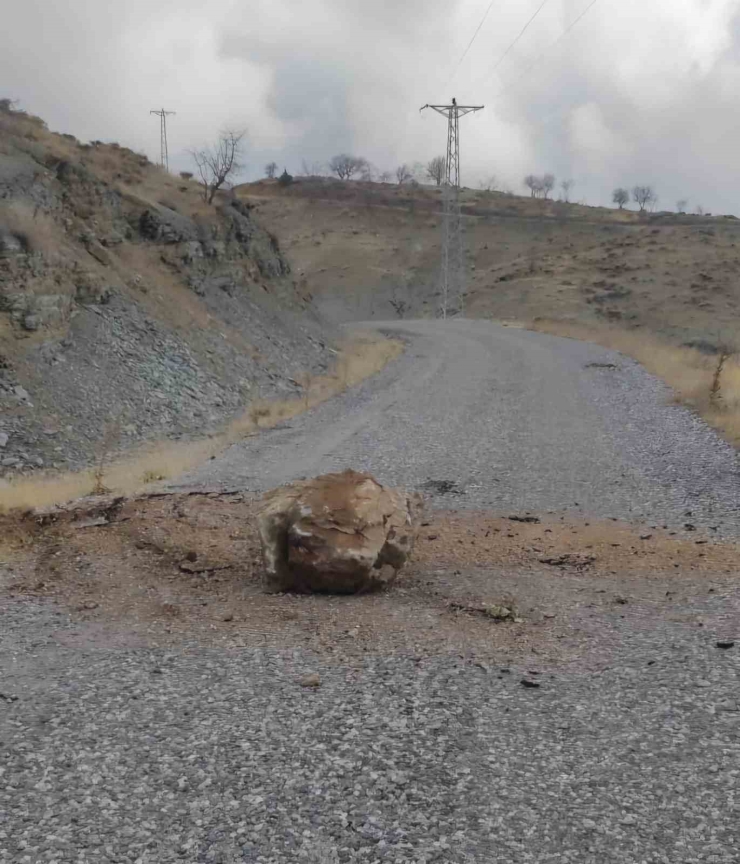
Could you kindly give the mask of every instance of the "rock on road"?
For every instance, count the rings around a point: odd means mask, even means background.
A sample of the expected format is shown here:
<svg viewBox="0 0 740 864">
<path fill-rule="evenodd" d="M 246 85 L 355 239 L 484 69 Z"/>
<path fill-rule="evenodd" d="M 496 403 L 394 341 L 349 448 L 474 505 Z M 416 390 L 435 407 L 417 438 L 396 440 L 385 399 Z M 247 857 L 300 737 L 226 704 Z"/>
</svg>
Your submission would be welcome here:
<svg viewBox="0 0 740 864">
<path fill-rule="evenodd" d="M 515 662 L 481 663 L 459 653 L 395 654 L 378 640 L 376 649 L 349 659 L 334 651 L 317 656 L 298 645 L 258 648 L 183 646 L 177 650 L 85 642 L 85 624 L 36 599 L 0 598 L 0 864 L 68 863 L 315 864 L 446 864 L 737 864 L 740 839 L 740 648 L 740 598 L 730 575 L 717 588 L 694 584 L 670 615 L 658 602 L 581 609 L 593 646 L 608 631 L 608 663 L 551 665 L 526 643 Z M 375 378 L 281 427 L 236 445 L 172 488 L 223 487 L 259 490 L 301 476 L 350 467 L 368 469 L 384 481 L 425 490 L 436 507 L 571 512 L 585 516 L 656 520 L 681 530 L 688 521 L 712 535 L 737 535 L 738 479 L 735 453 L 689 412 L 671 405 L 669 391 L 630 360 L 592 345 L 471 321 L 388 324 L 409 342 L 406 353 Z M 511 573 L 512 591 L 529 573 Z M 342 614 L 332 599 L 326 614 Z"/>
</svg>

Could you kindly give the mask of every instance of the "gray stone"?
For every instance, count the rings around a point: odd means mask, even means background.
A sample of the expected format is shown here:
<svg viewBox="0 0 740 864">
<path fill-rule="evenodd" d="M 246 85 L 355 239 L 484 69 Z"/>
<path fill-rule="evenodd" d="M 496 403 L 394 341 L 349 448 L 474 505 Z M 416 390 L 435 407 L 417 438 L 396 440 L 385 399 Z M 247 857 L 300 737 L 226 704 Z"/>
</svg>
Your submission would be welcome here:
<svg viewBox="0 0 740 864">
<path fill-rule="evenodd" d="M 139 218 L 139 230 L 142 237 L 149 240 L 172 244 L 198 240 L 198 228 L 192 220 L 166 207 L 161 206 L 156 209 L 152 208 L 144 211 Z"/>
<path fill-rule="evenodd" d="M 0 448 L 4 448 L 7 446 L 9 439 L 9 435 L 6 433 L 2 432 L 1 434 L 0 432 Z"/>
<path fill-rule="evenodd" d="M 40 316 L 32 313 L 28 313 L 23 319 L 23 328 L 28 331 L 34 331 L 38 330 L 41 324 Z"/>
<path fill-rule="evenodd" d="M 14 235 L 4 231 L 0 230 L 0 258 L 11 257 L 25 253 L 23 245 L 20 239 Z"/>
</svg>

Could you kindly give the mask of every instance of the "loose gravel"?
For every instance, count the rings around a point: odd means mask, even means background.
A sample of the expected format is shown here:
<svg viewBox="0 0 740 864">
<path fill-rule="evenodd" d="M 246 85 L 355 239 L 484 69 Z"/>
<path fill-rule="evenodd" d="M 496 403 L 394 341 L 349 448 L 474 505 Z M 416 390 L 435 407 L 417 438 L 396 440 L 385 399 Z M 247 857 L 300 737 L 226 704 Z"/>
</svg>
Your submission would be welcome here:
<svg viewBox="0 0 740 864">
<path fill-rule="evenodd" d="M 408 352 L 366 384 L 277 429 L 234 446 L 220 458 L 178 482 L 177 489 L 213 485 L 260 491 L 302 476 L 347 468 L 366 469 L 385 482 L 419 489 L 436 506 L 506 511 L 543 510 L 634 520 L 653 520 L 682 531 L 687 524 L 733 538 L 740 535 L 740 469 L 736 452 L 693 413 L 672 403 L 672 391 L 632 360 L 599 346 L 479 321 L 413 321 L 386 325 L 386 331 L 407 336 Z"/>
<path fill-rule="evenodd" d="M 584 609 L 596 662 L 553 663 L 531 648 L 507 665 L 447 651 L 396 654 L 380 641 L 362 657 L 283 647 L 208 648 L 191 641 L 169 650 L 111 635 L 110 644 L 49 602 L 0 597 L 0 864 L 131 862 L 142 864 L 389 862 L 635 864 L 737 864 L 740 845 L 740 601 L 727 582 L 723 593 L 689 591 L 679 614 L 651 600 Z M 425 488 L 440 507 L 555 510 L 652 519 L 734 535 L 738 504 L 734 453 L 686 411 L 668 405 L 666 389 L 628 360 L 598 348 L 475 322 L 404 324 L 410 350 L 375 380 L 283 427 L 233 448 L 181 485 L 205 484 L 257 489 L 303 474 L 345 467 L 368 468 L 385 480 Z M 617 362 L 617 370 L 586 368 L 589 362 Z"/>
<path fill-rule="evenodd" d="M 621 620 L 621 644 L 609 667 L 588 673 L 539 665 L 535 656 L 527 666 L 501 668 L 450 656 L 422 657 L 376 655 L 343 663 L 294 650 L 107 650 L 62 649 L 53 634 L 81 626 L 52 616 L 49 607 L 21 602 L 3 610 L 2 663 L 6 670 L 0 700 L 0 862 L 11 864 L 46 862 L 317 862 L 643 862 L 736 862 L 740 837 L 740 653 L 716 648 L 715 639 L 676 623 L 647 628 L 628 616 Z M 320 686 L 301 686 L 318 674 Z"/>
</svg>

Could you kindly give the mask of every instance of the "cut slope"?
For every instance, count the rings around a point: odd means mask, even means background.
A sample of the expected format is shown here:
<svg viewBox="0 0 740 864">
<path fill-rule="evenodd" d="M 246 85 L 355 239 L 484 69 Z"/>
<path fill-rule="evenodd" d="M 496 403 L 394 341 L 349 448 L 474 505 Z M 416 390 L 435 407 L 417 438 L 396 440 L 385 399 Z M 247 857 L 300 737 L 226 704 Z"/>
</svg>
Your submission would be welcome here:
<svg viewBox="0 0 740 864">
<path fill-rule="evenodd" d="M 276 394 L 299 393 L 298 375 L 325 372 L 332 357 L 328 341 L 332 331 L 322 323 L 304 287 L 294 280 L 276 239 L 255 220 L 249 204 L 223 194 L 212 208 L 203 203 L 198 184 L 169 175 L 138 154 L 116 144 L 86 144 L 48 131 L 42 121 L 0 102 L 0 477 L 43 467 L 76 467 L 94 461 L 102 447 L 124 447 L 144 439 L 206 432 L 242 410 L 246 402 Z"/>
</svg>

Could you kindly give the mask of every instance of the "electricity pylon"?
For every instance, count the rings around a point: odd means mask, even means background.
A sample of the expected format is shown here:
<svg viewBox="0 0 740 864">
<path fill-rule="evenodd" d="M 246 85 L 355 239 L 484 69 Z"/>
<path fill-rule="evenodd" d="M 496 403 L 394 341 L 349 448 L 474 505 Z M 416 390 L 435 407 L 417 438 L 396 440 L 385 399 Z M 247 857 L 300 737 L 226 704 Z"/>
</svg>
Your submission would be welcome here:
<svg viewBox="0 0 740 864">
<path fill-rule="evenodd" d="M 167 111 L 163 109 L 149 111 L 153 114 L 160 116 L 161 148 L 160 165 L 167 171 L 169 171 L 168 150 L 166 116 L 175 114 L 177 112 Z"/>
<path fill-rule="evenodd" d="M 442 254 L 440 281 L 442 299 L 441 312 L 442 318 L 446 318 L 451 303 L 455 304 L 456 309 L 461 315 L 464 310 L 465 282 L 465 273 L 460 200 L 460 154 L 459 119 L 467 114 L 482 110 L 484 106 L 461 106 L 454 97 L 449 105 L 426 105 L 421 109 L 430 108 L 448 118 L 448 127 L 445 180 L 443 187 Z"/>
</svg>

